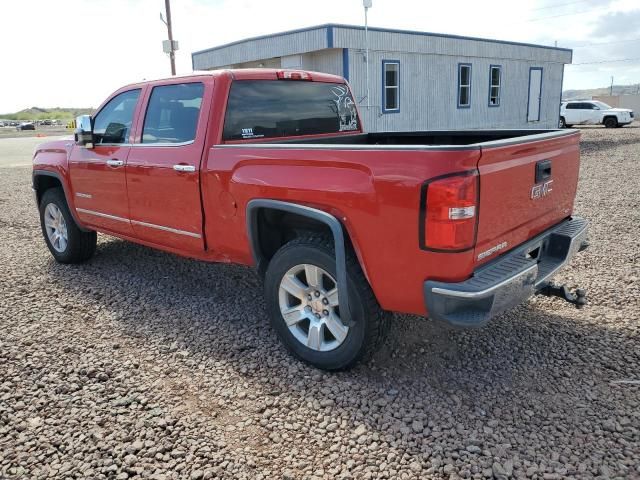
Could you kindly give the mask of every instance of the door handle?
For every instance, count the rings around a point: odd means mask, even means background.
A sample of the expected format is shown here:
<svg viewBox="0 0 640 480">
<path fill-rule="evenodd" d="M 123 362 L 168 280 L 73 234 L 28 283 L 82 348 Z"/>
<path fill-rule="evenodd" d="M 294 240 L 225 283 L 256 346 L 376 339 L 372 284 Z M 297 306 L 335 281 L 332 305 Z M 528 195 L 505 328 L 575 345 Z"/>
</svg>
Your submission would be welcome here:
<svg viewBox="0 0 640 480">
<path fill-rule="evenodd" d="M 552 167 L 551 160 L 541 160 L 536 163 L 535 170 L 535 183 L 539 183 L 551 177 L 552 171 Z"/>
<path fill-rule="evenodd" d="M 195 172 L 195 166 L 189 165 L 179 164 L 175 164 L 177 165 L 173 165 L 173 169 L 178 172 Z"/>
<path fill-rule="evenodd" d="M 124 161 L 123 160 L 111 159 L 106 161 L 107 165 L 111 167 L 119 167 L 124 165 Z"/>
</svg>

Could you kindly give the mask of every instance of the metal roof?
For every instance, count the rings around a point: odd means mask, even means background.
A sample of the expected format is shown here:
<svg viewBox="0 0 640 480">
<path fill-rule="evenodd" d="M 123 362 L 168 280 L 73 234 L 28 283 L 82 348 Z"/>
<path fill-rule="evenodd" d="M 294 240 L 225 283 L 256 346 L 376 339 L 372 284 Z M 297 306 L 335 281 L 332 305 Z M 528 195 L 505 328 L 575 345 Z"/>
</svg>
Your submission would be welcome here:
<svg viewBox="0 0 640 480">
<path fill-rule="evenodd" d="M 554 50 L 568 52 L 572 52 L 572 49 L 535 44 L 511 41 L 456 35 L 408 30 L 368 27 L 369 32 L 394 33 L 400 34 L 424 36 L 453 39 L 477 41 L 501 44 Z M 337 28 L 355 30 L 364 30 L 364 26 L 331 23 L 291 30 L 248 38 L 201 50 L 193 52 L 191 56 L 209 52 L 252 41 L 269 39 L 276 37 L 322 29 L 327 29 L 327 38 L 330 39 L 333 35 L 332 29 Z M 361 45 L 353 45 L 353 48 L 359 48 Z M 329 44 L 328 48 L 334 47 Z"/>
</svg>

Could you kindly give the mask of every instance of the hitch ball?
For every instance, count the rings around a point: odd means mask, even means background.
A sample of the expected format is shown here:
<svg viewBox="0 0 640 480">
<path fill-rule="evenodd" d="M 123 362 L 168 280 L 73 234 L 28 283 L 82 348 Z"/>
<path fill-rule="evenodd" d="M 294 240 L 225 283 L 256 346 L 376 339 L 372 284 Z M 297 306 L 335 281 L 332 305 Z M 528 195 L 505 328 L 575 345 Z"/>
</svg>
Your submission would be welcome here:
<svg viewBox="0 0 640 480">
<path fill-rule="evenodd" d="M 587 304 L 586 294 L 586 290 L 577 288 L 573 294 L 566 285 L 558 285 L 551 283 L 542 288 L 538 293 L 545 296 L 554 297 L 558 297 L 574 305 L 579 309 L 583 307 Z"/>
</svg>

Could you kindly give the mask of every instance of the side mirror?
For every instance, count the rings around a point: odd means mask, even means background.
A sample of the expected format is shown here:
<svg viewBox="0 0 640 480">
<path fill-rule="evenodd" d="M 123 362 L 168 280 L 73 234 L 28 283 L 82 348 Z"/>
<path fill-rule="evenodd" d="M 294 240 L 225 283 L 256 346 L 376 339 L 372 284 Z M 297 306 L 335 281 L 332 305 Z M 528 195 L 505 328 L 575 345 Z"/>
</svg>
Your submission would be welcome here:
<svg viewBox="0 0 640 480">
<path fill-rule="evenodd" d="M 81 115 L 76 118 L 76 129 L 74 135 L 76 144 L 91 149 L 94 147 L 94 141 L 92 128 L 91 119 L 90 115 Z"/>
</svg>

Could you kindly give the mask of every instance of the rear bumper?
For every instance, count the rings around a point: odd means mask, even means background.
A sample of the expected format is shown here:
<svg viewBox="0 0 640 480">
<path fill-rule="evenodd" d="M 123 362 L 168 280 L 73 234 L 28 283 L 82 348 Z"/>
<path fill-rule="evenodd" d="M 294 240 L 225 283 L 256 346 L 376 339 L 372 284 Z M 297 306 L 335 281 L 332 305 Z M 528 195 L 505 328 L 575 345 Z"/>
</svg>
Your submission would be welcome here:
<svg viewBox="0 0 640 480">
<path fill-rule="evenodd" d="M 539 290 L 547 285 L 553 275 L 571 259 L 586 243 L 589 222 L 577 216 L 564 221 L 495 260 L 479 268 L 469 280 L 457 283 L 448 283 L 428 280 L 423 287 L 425 301 L 429 317 L 458 326 L 469 327 L 483 326 L 494 316 L 523 302 Z"/>
</svg>

